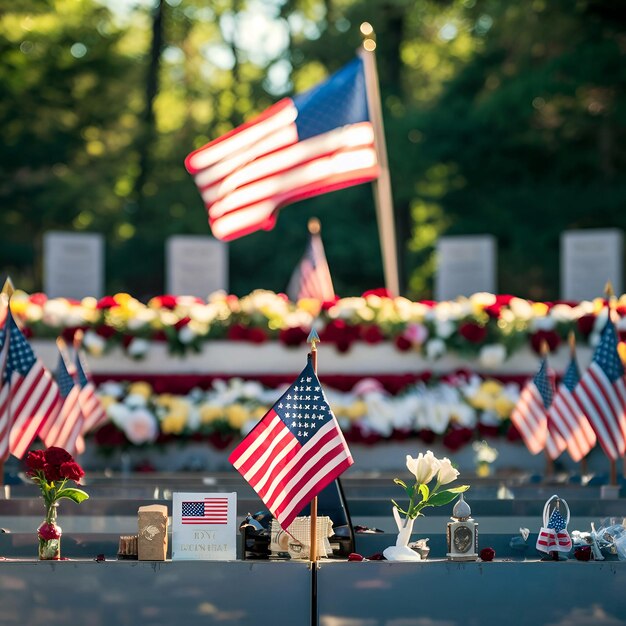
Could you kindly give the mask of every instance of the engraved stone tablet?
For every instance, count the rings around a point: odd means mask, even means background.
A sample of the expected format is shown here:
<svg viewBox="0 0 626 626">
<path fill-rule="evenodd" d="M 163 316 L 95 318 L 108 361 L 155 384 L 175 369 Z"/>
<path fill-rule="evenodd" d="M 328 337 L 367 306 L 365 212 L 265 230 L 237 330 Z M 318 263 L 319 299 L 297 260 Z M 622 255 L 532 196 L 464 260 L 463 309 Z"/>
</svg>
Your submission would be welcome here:
<svg viewBox="0 0 626 626">
<path fill-rule="evenodd" d="M 610 281 L 616 294 L 622 294 L 623 244 L 623 232 L 618 229 L 592 229 L 577 231 L 565 231 L 561 237 L 561 297 L 566 300 L 578 301 L 583 300 L 590 300 L 603 295 L 606 282 Z"/>
<path fill-rule="evenodd" d="M 228 249 L 225 243 L 208 236 L 173 236 L 168 239 L 166 251 L 167 263 L 167 281 L 166 292 L 173 295 L 187 295 L 196 296 L 204 299 L 210 294 L 218 290 L 228 290 Z"/>
<path fill-rule="evenodd" d="M 138 512 L 138 543 L 137 548 L 139 560 L 149 560 L 162 561 L 166 560 L 168 541 L 167 531 L 168 523 L 168 513 L 167 506 L 155 504 L 139 507 Z"/>
<path fill-rule="evenodd" d="M 44 253 L 43 271 L 44 275 L 44 289 L 48 297 L 65 297 L 79 300 L 87 296 L 102 297 L 104 289 L 104 240 L 102 235 L 93 233 L 49 232 L 44 235 L 43 243 Z"/>
<path fill-rule="evenodd" d="M 494 293 L 496 289 L 496 241 L 493 236 L 485 235 L 470 236 L 452 236 L 440 238 L 437 247 L 437 269 L 435 283 L 435 296 L 437 300 L 453 300 L 460 296 L 469 296 L 478 292 L 487 292 Z"/>
</svg>

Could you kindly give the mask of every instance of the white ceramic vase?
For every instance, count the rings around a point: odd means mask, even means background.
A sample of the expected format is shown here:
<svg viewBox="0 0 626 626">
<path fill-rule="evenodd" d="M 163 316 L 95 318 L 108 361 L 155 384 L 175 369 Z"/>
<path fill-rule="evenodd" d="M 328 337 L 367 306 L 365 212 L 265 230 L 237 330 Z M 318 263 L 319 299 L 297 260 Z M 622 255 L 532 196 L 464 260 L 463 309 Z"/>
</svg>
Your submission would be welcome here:
<svg viewBox="0 0 626 626">
<path fill-rule="evenodd" d="M 420 561 L 421 557 L 418 553 L 409 547 L 409 544 L 413 529 L 415 518 L 401 518 L 398 510 L 394 507 L 392 510 L 398 529 L 398 533 L 395 545 L 387 548 L 382 552 L 386 560 L 393 561 Z"/>
</svg>

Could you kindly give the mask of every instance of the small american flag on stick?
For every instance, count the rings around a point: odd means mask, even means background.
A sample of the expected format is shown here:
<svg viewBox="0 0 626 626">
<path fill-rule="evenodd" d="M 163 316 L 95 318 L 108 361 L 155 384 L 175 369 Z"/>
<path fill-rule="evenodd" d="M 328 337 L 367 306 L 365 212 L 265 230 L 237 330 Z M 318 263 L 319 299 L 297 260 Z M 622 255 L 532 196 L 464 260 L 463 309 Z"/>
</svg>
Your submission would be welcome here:
<svg viewBox="0 0 626 626">
<path fill-rule="evenodd" d="M 354 463 L 340 427 L 329 406 L 309 356 L 307 365 L 295 381 L 254 428 L 230 455 L 229 460 L 257 493 L 284 530 L 287 529 L 305 506 L 322 490 Z"/>
</svg>

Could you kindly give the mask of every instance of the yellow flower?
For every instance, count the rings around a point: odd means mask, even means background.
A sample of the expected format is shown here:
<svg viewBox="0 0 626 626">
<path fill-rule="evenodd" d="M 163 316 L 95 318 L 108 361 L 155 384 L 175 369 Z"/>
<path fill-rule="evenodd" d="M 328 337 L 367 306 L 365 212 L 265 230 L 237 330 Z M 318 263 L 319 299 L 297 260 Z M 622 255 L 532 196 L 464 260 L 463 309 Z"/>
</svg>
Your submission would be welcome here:
<svg viewBox="0 0 626 626">
<path fill-rule="evenodd" d="M 173 411 L 163 418 L 160 423 L 161 431 L 165 434 L 171 434 L 178 435 L 183 431 L 187 422 L 186 417 L 182 412 L 177 411 Z"/>
<path fill-rule="evenodd" d="M 624 342 L 619 342 L 617 348 L 618 353 L 622 363 L 626 364 L 626 343 Z"/>
<path fill-rule="evenodd" d="M 501 393 L 503 389 L 503 385 L 498 381 L 492 379 L 488 379 L 482 383 L 480 387 L 481 391 L 489 395 L 495 396 Z"/>
<path fill-rule="evenodd" d="M 161 406 L 166 408 L 170 408 L 174 401 L 174 395 L 167 393 L 163 393 L 165 394 L 160 394 L 155 397 L 154 401 L 157 406 Z"/>
<path fill-rule="evenodd" d="M 224 411 L 222 407 L 206 403 L 201 405 L 199 409 L 200 418 L 202 424 L 209 424 L 219 419 L 224 415 Z"/>
<path fill-rule="evenodd" d="M 308 313 L 315 318 L 319 315 L 321 308 L 321 304 L 319 300 L 310 298 L 303 298 L 297 301 L 297 308 L 304 311 Z"/>
<path fill-rule="evenodd" d="M 118 401 L 112 396 L 105 395 L 103 396 L 99 396 L 101 404 L 105 411 L 107 410 L 109 406 L 110 406 Z"/>
<path fill-rule="evenodd" d="M 131 384 L 128 391 L 129 395 L 132 394 L 136 394 L 141 396 L 147 399 L 151 396 L 153 392 L 152 388 L 150 384 L 144 381 L 138 381 Z"/>
<path fill-rule="evenodd" d="M 515 405 L 506 395 L 502 395 L 495 399 L 494 408 L 497 414 L 501 419 L 505 419 L 509 418 L 512 411 Z"/>
<path fill-rule="evenodd" d="M 226 418 L 229 424 L 233 429 L 240 430 L 243 426 L 250 418 L 250 413 L 244 405 L 240 404 L 234 404 L 226 407 L 225 412 Z"/>
<path fill-rule="evenodd" d="M 351 421 L 355 421 L 363 417 L 367 412 L 367 406 L 365 402 L 361 400 L 358 400 L 351 405 L 345 408 L 345 414 Z"/>
<path fill-rule="evenodd" d="M 251 414 L 251 417 L 257 421 L 259 421 L 267 412 L 267 408 L 265 407 L 260 406 L 253 410 Z"/>
<path fill-rule="evenodd" d="M 542 317 L 547 315 L 549 309 L 546 303 L 542 302 L 533 302 L 531 306 L 533 313 L 535 317 Z"/>
</svg>

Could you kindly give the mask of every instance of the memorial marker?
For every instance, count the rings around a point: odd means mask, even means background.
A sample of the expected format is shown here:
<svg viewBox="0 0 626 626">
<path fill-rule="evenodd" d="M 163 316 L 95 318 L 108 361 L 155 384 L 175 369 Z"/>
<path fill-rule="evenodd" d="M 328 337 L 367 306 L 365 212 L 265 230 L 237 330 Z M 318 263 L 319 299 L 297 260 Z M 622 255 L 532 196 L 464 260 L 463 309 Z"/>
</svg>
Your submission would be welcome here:
<svg viewBox="0 0 626 626">
<path fill-rule="evenodd" d="M 172 528 L 172 560 L 236 560 L 236 493 L 200 493 L 180 492 L 173 493 Z"/>
<path fill-rule="evenodd" d="M 197 296 L 203 299 L 215 291 L 228 289 L 228 245 L 210 236 L 171 236 L 167 242 L 166 255 L 167 261 L 166 282 L 166 290 L 168 294 Z"/>
<path fill-rule="evenodd" d="M 437 247 L 437 255 L 438 259 L 435 286 L 435 298 L 440 301 L 447 300 L 453 300 L 460 296 L 469 296 L 478 292 L 496 293 L 496 241 L 494 237 L 489 235 L 469 235 L 467 236 L 452 236 L 440 238 Z"/>
</svg>

